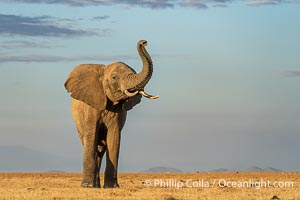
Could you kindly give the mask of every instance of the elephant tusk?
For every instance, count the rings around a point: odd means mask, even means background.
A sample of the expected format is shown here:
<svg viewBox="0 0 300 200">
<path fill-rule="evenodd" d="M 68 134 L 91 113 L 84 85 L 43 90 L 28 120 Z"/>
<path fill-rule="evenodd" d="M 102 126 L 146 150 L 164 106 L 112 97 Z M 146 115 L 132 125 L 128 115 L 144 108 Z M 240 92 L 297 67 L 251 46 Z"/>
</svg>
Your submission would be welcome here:
<svg viewBox="0 0 300 200">
<path fill-rule="evenodd" d="M 139 94 L 139 91 L 131 92 L 130 92 L 127 90 L 124 91 L 125 95 L 127 95 L 129 97 L 135 96 L 138 92 Z"/>
<path fill-rule="evenodd" d="M 147 94 L 147 93 L 142 90 L 138 92 L 140 93 L 138 94 L 140 94 L 145 97 L 148 98 L 152 99 L 156 99 L 159 98 L 159 95 L 154 96 L 152 95 Z"/>
</svg>

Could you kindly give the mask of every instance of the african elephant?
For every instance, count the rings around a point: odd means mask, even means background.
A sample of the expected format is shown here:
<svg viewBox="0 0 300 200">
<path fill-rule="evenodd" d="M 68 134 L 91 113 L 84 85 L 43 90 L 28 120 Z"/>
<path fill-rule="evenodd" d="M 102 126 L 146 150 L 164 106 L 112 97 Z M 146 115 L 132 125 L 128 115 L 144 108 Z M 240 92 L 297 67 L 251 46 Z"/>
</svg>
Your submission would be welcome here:
<svg viewBox="0 0 300 200">
<path fill-rule="evenodd" d="M 121 131 L 124 125 L 126 119 L 127 111 L 140 102 L 142 96 L 152 99 L 158 98 L 158 96 L 153 96 L 144 92 L 144 88 L 152 76 L 153 66 L 151 58 L 146 49 L 147 41 L 142 40 L 137 43 L 137 50 L 142 61 L 143 65 L 142 71 L 138 74 L 130 67 L 124 63 L 120 62 L 116 62 L 106 66 L 101 64 L 82 64 L 74 68 L 65 82 L 65 87 L 72 97 L 71 110 L 74 121 L 76 125 L 77 131 L 83 145 L 83 178 L 81 184 L 82 187 L 100 187 L 100 182 L 99 173 L 102 159 L 106 151 L 106 165 L 104 181 L 104 187 L 110 188 L 113 187 L 119 187 L 117 177 L 119 151 L 120 145 Z"/>
</svg>

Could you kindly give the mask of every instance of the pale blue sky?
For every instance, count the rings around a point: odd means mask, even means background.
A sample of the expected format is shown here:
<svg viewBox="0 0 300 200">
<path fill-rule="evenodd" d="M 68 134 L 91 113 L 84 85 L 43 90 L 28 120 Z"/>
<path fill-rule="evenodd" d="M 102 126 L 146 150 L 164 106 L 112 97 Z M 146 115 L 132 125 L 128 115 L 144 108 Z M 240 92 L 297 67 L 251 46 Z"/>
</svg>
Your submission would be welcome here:
<svg viewBox="0 0 300 200">
<path fill-rule="evenodd" d="M 139 171 L 152 166 L 172 166 L 186 171 L 207 170 L 221 168 L 241 169 L 253 165 L 264 167 L 272 166 L 285 170 L 299 170 L 300 162 L 298 154 L 300 150 L 300 92 L 300 37 L 300 6 L 299 1 L 267 0 L 225 1 L 219 4 L 217 0 L 167 1 L 105 1 L 110 5 L 104 5 L 103 1 L 86 1 L 85 5 L 77 5 L 78 0 L 69 0 L 64 4 L 54 3 L 49 5 L 47 0 L 34 0 L 29 3 L 19 0 L 0 2 L 0 89 L 1 93 L 0 116 L 0 146 L 7 145 L 11 146 L 18 145 L 66 157 L 81 159 L 81 146 L 69 111 L 70 97 L 63 88 L 64 81 L 74 66 L 81 63 L 100 63 L 107 64 L 117 61 L 125 62 L 137 70 L 142 68 L 135 48 L 138 40 L 145 39 L 149 42 L 147 48 L 154 61 L 154 72 L 153 77 L 146 88 L 149 93 L 161 95 L 160 99 L 153 101 L 146 99 L 130 113 L 123 133 L 120 163 L 121 171 Z"/>
</svg>

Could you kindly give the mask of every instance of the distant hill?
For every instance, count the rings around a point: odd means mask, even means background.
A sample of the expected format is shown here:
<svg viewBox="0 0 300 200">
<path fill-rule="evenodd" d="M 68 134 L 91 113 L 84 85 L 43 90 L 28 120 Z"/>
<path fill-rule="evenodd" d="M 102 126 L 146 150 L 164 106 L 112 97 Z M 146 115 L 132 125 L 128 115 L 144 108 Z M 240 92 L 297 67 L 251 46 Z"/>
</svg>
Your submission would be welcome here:
<svg viewBox="0 0 300 200">
<path fill-rule="evenodd" d="M 223 168 L 219 168 L 219 169 L 212 170 L 211 172 L 230 172 L 231 170 Z"/>
<path fill-rule="evenodd" d="M 264 170 L 261 168 L 256 166 L 253 166 L 249 167 L 244 170 L 241 171 L 254 172 L 261 172 Z"/>
<path fill-rule="evenodd" d="M 244 170 L 241 171 L 250 172 L 280 172 L 283 170 L 277 169 L 272 167 L 262 168 L 256 166 L 252 166 Z"/>
<path fill-rule="evenodd" d="M 245 169 L 240 170 L 232 169 L 221 168 L 209 171 L 206 172 L 209 172 L 217 173 L 236 172 L 282 172 L 282 170 L 271 167 L 263 168 L 256 166 L 252 166 Z M 141 173 L 184 173 L 184 172 L 178 169 L 169 167 L 154 167 L 141 171 Z M 197 173 L 202 173 L 199 171 L 197 171 Z"/>
<path fill-rule="evenodd" d="M 60 171 L 81 171 L 81 162 L 79 158 L 78 160 L 74 159 L 66 158 L 61 156 L 55 155 L 48 153 L 42 152 L 25 147 L 21 146 L 0 146 L 0 172 L 37 172 Z"/>
<path fill-rule="evenodd" d="M 245 169 L 236 170 L 232 169 L 221 168 L 209 171 L 210 172 L 221 172 L 219 173 L 226 172 L 282 172 L 282 170 L 275 168 L 271 167 L 263 168 L 256 166 L 252 166 L 250 167 L 249 167 Z"/>
<path fill-rule="evenodd" d="M 141 172 L 144 173 L 184 173 L 180 170 L 175 168 L 167 167 L 154 167 L 147 169 Z"/>
<path fill-rule="evenodd" d="M 264 171 L 267 172 L 282 172 L 282 170 L 280 169 L 275 168 L 271 167 L 267 167 L 269 168 L 265 168 Z"/>
<path fill-rule="evenodd" d="M 50 171 L 46 171 L 46 173 L 67 173 L 64 171 L 56 170 L 52 170 Z"/>
</svg>

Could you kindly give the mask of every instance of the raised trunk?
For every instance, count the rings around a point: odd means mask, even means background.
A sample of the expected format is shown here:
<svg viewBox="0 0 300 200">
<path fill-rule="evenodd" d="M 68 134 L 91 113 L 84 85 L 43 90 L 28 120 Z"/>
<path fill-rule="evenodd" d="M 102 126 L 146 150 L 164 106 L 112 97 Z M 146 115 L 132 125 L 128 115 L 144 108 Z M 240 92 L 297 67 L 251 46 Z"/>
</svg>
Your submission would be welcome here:
<svg viewBox="0 0 300 200">
<path fill-rule="evenodd" d="M 143 40 L 142 40 L 138 42 L 137 46 L 137 50 L 139 54 L 143 64 L 143 67 L 141 72 L 137 74 L 129 74 L 126 78 L 127 85 L 127 89 L 128 91 L 132 91 L 143 90 L 146 84 L 147 84 L 151 77 L 152 76 L 153 68 L 152 60 L 150 56 L 146 50 L 145 47 L 147 45 L 147 41 Z"/>
</svg>

